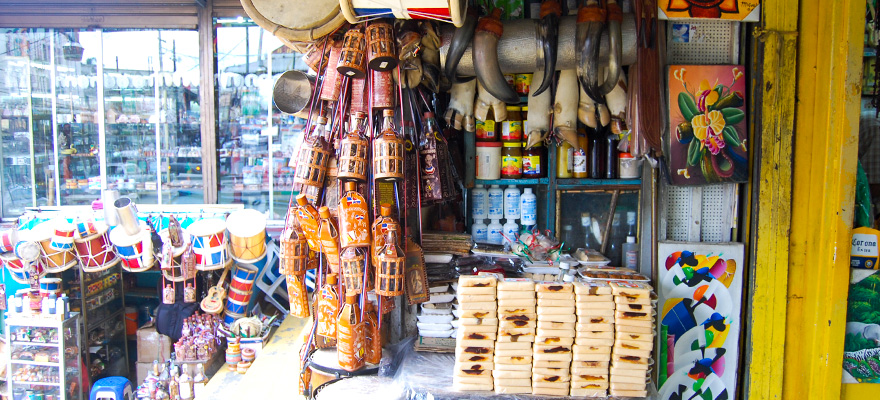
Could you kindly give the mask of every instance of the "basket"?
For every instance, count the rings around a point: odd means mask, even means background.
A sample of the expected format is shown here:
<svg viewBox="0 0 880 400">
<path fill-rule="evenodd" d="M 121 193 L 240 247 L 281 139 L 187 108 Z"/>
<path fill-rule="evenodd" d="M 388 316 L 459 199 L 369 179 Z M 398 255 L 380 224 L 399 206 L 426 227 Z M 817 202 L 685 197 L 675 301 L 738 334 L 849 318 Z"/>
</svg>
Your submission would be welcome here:
<svg viewBox="0 0 880 400">
<path fill-rule="evenodd" d="M 404 288 L 403 284 L 405 263 L 405 254 L 398 244 L 397 233 L 397 227 L 393 226 L 388 226 L 388 232 L 385 240 L 385 244 L 380 251 L 376 254 L 377 262 L 375 267 L 376 275 L 375 291 L 377 295 L 391 297 L 404 294 Z"/>
<path fill-rule="evenodd" d="M 285 230 L 280 240 L 280 269 L 283 274 L 287 275 L 304 276 L 308 268 L 308 262 L 309 248 L 303 232 L 299 230 L 299 226 L 295 222 L 291 221 Z"/>
<path fill-rule="evenodd" d="M 356 247 L 349 247 L 344 250 L 340 256 L 340 267 L 342 272 L 346 294 L 361 294 L 363 290 L 363 286 L 365 266 L 365 256 Z"/>
<path fill-rule="evenodd" d="M 319 135 L 310 140 L 305 140 L 300 151 L 300 158 L 297 164 L 294 181 L 299 187 L 308 186 L 319 188 L 323 187 L 331 154 L 330 146 L 324 138 Z M 319 125 L 322 119 L 326 122 L 325 118 L 319 117 Z"/>
</svg>

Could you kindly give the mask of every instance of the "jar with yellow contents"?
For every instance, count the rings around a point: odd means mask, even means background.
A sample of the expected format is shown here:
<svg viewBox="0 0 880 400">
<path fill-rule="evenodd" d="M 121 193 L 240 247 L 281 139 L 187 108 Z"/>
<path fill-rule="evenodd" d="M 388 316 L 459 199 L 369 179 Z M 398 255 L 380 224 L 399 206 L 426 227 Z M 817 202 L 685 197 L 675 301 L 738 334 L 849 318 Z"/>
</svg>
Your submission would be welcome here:
<svg viewBox="0 0 880 400">
<path fill-rule="evenodd" d="M 522 142 L 503 142 L 502 156 L 501 177 L 503 179 L 518 179 L 522 178 L 522 165 L 523 163 Z"/>
</svg>

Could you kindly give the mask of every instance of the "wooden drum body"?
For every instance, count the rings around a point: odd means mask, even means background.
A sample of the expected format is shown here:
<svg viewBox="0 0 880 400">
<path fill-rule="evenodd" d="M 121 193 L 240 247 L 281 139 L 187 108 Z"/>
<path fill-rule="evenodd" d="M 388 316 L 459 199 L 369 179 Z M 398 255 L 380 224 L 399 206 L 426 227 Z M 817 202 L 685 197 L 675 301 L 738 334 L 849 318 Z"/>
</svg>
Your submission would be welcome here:
<svg viewBox="0 0 880 400">
<path fill-rule="evenodd" d="M 109 238 L 116 248 L 117 254 L 121 259 L 123 269 L 129 272 L 142 272 L 151 269 L 155 262 L 150 232 L 143 225 L 139 234 L 129 236 L 122 226 L 117 226 L 110 231 Z M 98 271 L 109 268 L 111 266 L 105 265 L 98 269 L 92 271 Z M 88 272 L 87 267 L 83 267 Z"/>
<path fill-rule="evenodd" d="M 366 31 L 368 46 L 368 52 L 367 56 L 369 68 L 376 71 L 391 71 L 397 66 L 398 62 L 396 55 L 396 46 L 393 34 L 392 24 L 383 22 L 369 24 Z"/>
<path fill-rule="evenodd" d="M 258 211 L 251 209 L 243 209 L 231 213 L 227 219 L 226 224 L 229 234 L 229 239 L 231 246 L 231 257 L 237 261 L 251 263 L 266 255 L 266 245 L 265 241 L 266 235 L 266 218 L 264 214 Z"/>
<path fill-rule="evenodd" d="M 46 272 L 53 273 L 59 273 L 77 265 L 77 259 L 72 249 L 59 250 L 52 246 L 55 230 L 51 221 L 47 221 L 38 224 L 32 228 L 31 233 L 33 240 L 39 243 L 40 247 L 41 257 L 45 266 Z"/>
<path fill-rule="evenodd" d="M 76 251 L 83 269 L 87 272 L 99 271 L 116 265 L 120 260 L 115 251 L 110 241 L 108 233 L 109 228 L 105 225 L 101 225 L 96 233 L 86 237 L 75 239 L 74 244 Z"/>
</svg>

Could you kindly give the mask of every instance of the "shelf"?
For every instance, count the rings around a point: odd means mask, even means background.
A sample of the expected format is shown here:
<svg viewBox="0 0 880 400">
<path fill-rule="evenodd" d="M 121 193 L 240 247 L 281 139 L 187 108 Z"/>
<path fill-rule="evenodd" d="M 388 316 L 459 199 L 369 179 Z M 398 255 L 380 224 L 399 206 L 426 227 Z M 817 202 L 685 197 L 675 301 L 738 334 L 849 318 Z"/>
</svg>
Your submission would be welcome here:
<svg viewBox="0 0 880 400">
<path fill-rule="evenodd" d="M 549 184 L 550 181 L 549 178 L 540 178 L 538 179 L 508 179 L 486 180 L 476 179 L 475 182 L 476 184 L 487 185 L 530 185 Z"/>
<path fill-rule="evenodd" d="M 641 184 L 641 179 L 578 179 L 557 179 L 557 185 L 558 189 L 577 188 L 601 186 L 622 186 L 639 187 Z"/>
<path fill-rule="evenodd" d="M 11 364 L 26 365 L 38 366 L 53 367 L 59 367 L 60 365 L 59 363 L 55 362 L 41 362 L 22 360 L 11 360 Z"/>
<path fill-rule="evenodd" d="M 55 348 L 59 347 L 59 343 L 48 343 L 30 342 L 14 341 L 13 340 L 12 345 L 17 346 L 30 346 L 51 347 L 55 347 Z"/>
<path fill-rule="evenodd" d="M 89 321 L 88 322 L 89 327 L 87 331 L 91 331 L 102 326 L 103 323 L 113 319 L 121 315 L 124 310 L 120 309 L 101 319 L 95 322 Z"/>
<path fill-rule="evenodd" d="M 17 381 L 13 381 L 13 384 L 19 385 L 23 385 L 44 386 L 61 386 L 61 383 L 57 382 L 29 382 Z"/>
</svg>

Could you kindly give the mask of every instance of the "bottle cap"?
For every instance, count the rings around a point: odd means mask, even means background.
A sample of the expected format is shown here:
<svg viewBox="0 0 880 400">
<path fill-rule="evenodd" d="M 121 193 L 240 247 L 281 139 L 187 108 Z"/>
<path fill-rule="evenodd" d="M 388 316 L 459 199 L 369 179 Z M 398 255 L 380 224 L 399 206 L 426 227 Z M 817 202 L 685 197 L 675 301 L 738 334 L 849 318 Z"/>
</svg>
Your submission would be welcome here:
<svg viewBox="0 0 880 400">
<path fill-rule="evenodd" d="M 491 188 L 499 188 L 499 185 L 491 185 L 490 189 Z"/>
<path fill-rule="evenodd" d="M 508 189 L 515 189 L 516 187 L 516 185 L 510 184 L 512 185 L 508 185 Z"/>
<path fill-rule="evenodd" d="M 524 193 L 532 193 L 532 189 L 530 188 L 524 188 Z"/>
<path fill-rule="evenodd" d="M 317 116 L 316 122 L 321 125 L 326 125 L 328 121 L 326 117 L 320 116 L 318 118 Z"/>
<path fill-rule="evenodd" d="M 356 294 L 347 294 L 345 298 L 345 303 L 351 305 L 356 304 L 358 300 L 358 295 Z"/>
<path fill-rule="evenodd" d="M 302 206 L 308 204 L 308 200 L 305 194 L 298 194 L 296 198 L 297 204 L 301 205 Z"/>
<path fill-rule="evenodd" d="M 507 148 L 515 148 L 522 147 L 523 143 L 521 142 L 503 142 L 503 146 Z"/>
<path fill-rule="evenodd" d="M 322 206 L 319 210 L 319 214 L 321 218 L 330 218 L 330 212 L 328 207 L 326 206 Z"/>
<path fill-rule="evenodd" d="M 357 186 L 356 182 L 348 181 L 349 182 L 345 182 L 344 189 L 347 191 L 355 191 L 357 190 Z"/>
<path fill-rule="evenodd" d="M 387 203 L 382 203 L 380 206 L 380 215 L 384 217 L 392 216 L 391 215 L 392 211 L 392 207 L 391 204 Z"/>
<path fill-rule="evenodd" d="M 335 285 L 337 282 L 337 275 L 333 273 L 326 275 L 326 283 L 331 285 Z"/>
<path fill-rule="evenodd" d="M 520 111 L 521 109 L 520 107 L 516 106 L 506 106 L 506 110 L 509 111 Z"/>
<path fill-rule="evenodd" d="M 388 117 L 393 117 L 394 115 L 394 110 L 392 109 L 387 109 L 383 110 L 383 116 Z"/>
<path fill-rule="evenodd" d="M 482 184 L 478 184 L 474 186 L 477 188 L 484 188 L 484 185 Z"/>
<path fill-rule="evenodd" d="M 626 241 L 628 243 L 636 243 L 636 241 L 634 236 L 627 236 Z"/>
<path fill-rule="evenodd" d="M 563 228 L 563 230 L 568 231 L 573 230 L 573 229 L 572 225 L 564 225 Z"/>
<path fill-rule="evenodd" d="M 423 115 L 425 119 L 429 119 L 434 118 L 434 113 L 432 112 L 424 112 Z"/>
<path fill-rule="evenodd" d="M 366 113 L 365 113 L 361 111 L 356 111 L 352 113 L 353 116 L 358 119 L 362 119 L 366 117 Z"/>
</svg>

